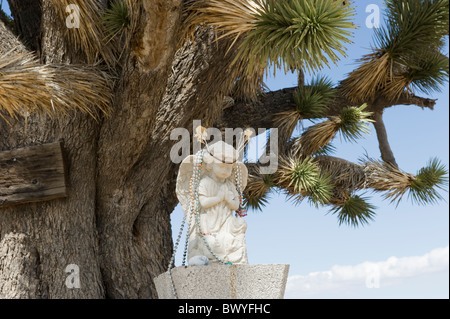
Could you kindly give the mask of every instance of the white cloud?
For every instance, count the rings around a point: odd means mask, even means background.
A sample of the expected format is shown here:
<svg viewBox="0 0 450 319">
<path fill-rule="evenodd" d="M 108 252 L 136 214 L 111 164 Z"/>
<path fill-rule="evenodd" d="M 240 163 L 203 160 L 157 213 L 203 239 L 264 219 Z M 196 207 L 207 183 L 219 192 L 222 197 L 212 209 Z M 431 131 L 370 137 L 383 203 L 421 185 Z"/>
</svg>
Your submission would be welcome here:
<svg viewBox="0 0 450 319">
<path fill-rule="evenodd" d="M 342 266 L 338 265 L 333 266 L 330 270 L 317 272 L 313 272 L 305 276 L 297 275 L 289 276 L 286 289 L 286 298 L 321 298 L 328 293 L 337 292 L 345 293 L 355 288 L 376 288 L 389 286 L 399 281 L 416 276 L 444 271 L 449 269 L 449 245 L 448 247 L 435 249 L 421 256 L 404 257 L 400 258 L 396 257 L 391 257 L 384 261 L 378 262 L 365 262 L 355 265 Z"/>
</svg>

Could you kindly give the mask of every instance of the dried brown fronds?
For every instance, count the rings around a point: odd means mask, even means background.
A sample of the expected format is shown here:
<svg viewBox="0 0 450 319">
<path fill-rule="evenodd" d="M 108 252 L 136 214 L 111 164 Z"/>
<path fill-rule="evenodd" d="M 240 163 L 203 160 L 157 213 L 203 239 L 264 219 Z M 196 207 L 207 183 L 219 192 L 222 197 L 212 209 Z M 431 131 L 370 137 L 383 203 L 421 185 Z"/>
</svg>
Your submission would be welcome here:
<svg viewBox="0 0 450 319">
<path fill-rule="evenodd" d="M 264 177 L 259 174 L 253 174 L 248 176 L 248 183 L 245 192 L 248 196 L 249 197 L 254 197 L 258 198 L 262 197 L 270 191 L 270 187 L 266 182 L 264 178 Z"/>
<path fill-rule="evenodd" d="M 317 162 L 321 169 L 329 174 L 334 185 L 335 185 L 340 189 L 360 189 L 364 188 L 366 181 L 366 176 L 364 172 L 364 166 L 350 162 L 340 158 L 328 156 L 317 156 L 315 158 Z"/>
<path fill-rule="evenodd" d="M 319 123 L 307 129 L 302 135 L 298 141 L 295 145 L 297 146 L 296 153 L 305 156 L 307 156 L 315 154 L 332 140 L 336 135 L 339 129 L 339 125 L 341 121 L 339 117 L 330 117 L 329 120 Z"/>
<path fill-rule="evenodd" d="M 274 180 L 272 175 L 264 175 L 260 174 L 258 166 L 253 165 L 249 166 L 249 171 L 248 182 L 244 193 L 246 202 L 247 205 L 255 210 L 262 210 L 263 206 L 267 205 L 267 200 L 269 195 L 271 191 L 271 188 L 275 186 Z"/>
<path fill-rule="evenodd" d="M 255 24 L 258 20 L 255 16 L 258 12 L 262 10 L 262 5 L 260 0 L 246 0 L 242 1 L 236 0 L 198 0 L 194 1 L 190 0 L 186 6 L 186 10 L 190 13 L 185 22 L 187 26 L 187 34 L 193 37 L 197 25 L 205 25 L 214 26 L 221 34 L 218 38 L 229 37 L 234 41 L 230 44 L 233 46 L 240 36 L 255 28 Z"/>
<path fill-rule="evenodd" d="M 295 129 L 301 120 L 303 119 L 301 114 L 296 110 L 289 110 L 291 111 L 286 111 L 275 114 L 275 118 L 274 123 L 278 129 L 279 138 L 282 142 L 287 141 L 290 139 Z"/>
<path fill-rule="evenodd" d="M 412 183 L 415 179 L 414 175 L 400 171 L 399 169 L 390 163 L 373 160 L 368 160 L 365 164 L 364 170 L 366 175 L 366 186 L 375 190 L 375 191 L 386 192 L 385 198 L 391 200 L 391 202 L 398 202 L 404 195 L 408 193 L 411 187 Z"/>
<path fill-rule="evenodd" d="M 380 52 L 374 52 L 363 57 L 360 61 L 361 65 L 355 70 L 350 73 L 347 79 L 343 80 L 341 84 L 343 94 L 351 101 L 370 101 L 374 99 L 378 91 L 386 87 L 390 73 L 390 60 L 388 55 Z"/>
<path fill-rule="evenodd" d="M 0 112 L 5 112 L 14 118 L 27 113 L 43 113 L 52 116 L 61 114 L 65 115 L 74 110 L 80 110 L 96 117 L 99 111 L 107 114 L 111 100 L 111 78 L 105 73 L 91 66 L 75 65 L 41 65 L 31 52 L 22 54 L 7 54 L 0 57 Z"/>
<path fill-rule="evenodd" d="M 405 70 L 401 70 L 387 54 L 378 51 L 364 56 L 360 61 L 362 64 L 355 70 L 350 73 L 348 78 L 341 82 L 341 91 L 349 100 L 354 102 L 359 101 L 371 101 L 376 98 L 377 94 L 382 94 L 389 99 L 396 100 L 406 91 L 411 93 L 410 86 L 412 81 L 405 76 Z"/>
<path fill-rule="evenodd" d="M 102 22 L 102 18 L 105 10 L 104 6 L 100 0 L 49 0 L 55 9 L 55 16 L 58 20 L 58 25 L 69 43 L 68 49 L 72 50 L 76 52 L 80 50 L 84 53 L 88 64 L 95 64 L 99 59 L 103 59 L 109 66 L 115 65 L 118 55 L 111 42 L 107 44 L 104 29 Z"/>
</svg>

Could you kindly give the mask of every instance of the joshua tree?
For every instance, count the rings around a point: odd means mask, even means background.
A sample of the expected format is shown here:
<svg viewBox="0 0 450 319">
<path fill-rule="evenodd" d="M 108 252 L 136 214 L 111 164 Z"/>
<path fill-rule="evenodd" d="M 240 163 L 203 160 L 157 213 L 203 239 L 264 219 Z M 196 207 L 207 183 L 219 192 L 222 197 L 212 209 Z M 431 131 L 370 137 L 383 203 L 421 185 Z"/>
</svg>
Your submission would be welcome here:
<svg viewBox="0 0 450 319">
<path fill-rule="evenodd" d="M 353 225 L 368 222 L 375 213 L 373 207 L 355 192 L 364 188 L 384 193 L 387 199 L 397 202 L 407 195 L 419 203 L 430 203 L 440 198 L 437 190 L 445 186 L 447 171 L 436 159 L 413 175 L 401 171 L 390 148 L 382 116 L 385 109 L 395 105 L 413 105 L 433 109 L 436 101 L 414 95 L 420 91 L 429 93 L 439 89 L 448 78 L 448 58 L 441 53 L 444 38 L 448 35 L 449 0 L 386 0 L 386 26 L 376 32 L 373 50 L 361 59 L 357 68 L 335 87 L 325 78 L 318 77 L 304 84 L 304 72 L 314 73 L 343 57 L 351 42 L 353 7 L 348 1 L 318 0 L 112 0 L 8 0 L 13 19 L 0 13 L 0 151 L 63 140 L 68 172 L 68 198 L 0 209 L 0 296 L 28 298 L 152 298 L 156 296 L 152 278 L 166 270 L 172 251 L 170 214 L 178 203 L 174 193 L 177 165 L 170 161 L 169 153 L 175 142 L 170 139 L 172 129 L 183 127 L 192 130 L 192 120 L 202 120 L 202 125 L 223 128 L 279 128 L 279 168 L 274 174 L 261 174 L 258 163 L 249 165 L 251 176 L 246 193 L 247 204 L 255 208 L 262 207 L 271 188 L 280 189 L 299 201 L 305 198 L 315 205 L 327 207 L 337 214 L 339 221 Z M 380 160 L 367 159 L 356 163 L 329 156 L 330 143 L 337 134 L 354 142 L 373 124 L 376 128 L 381 154 Z M 265 72 L 271 67 L 299 73 L 298 87 L 268 93 L 263 82 Z M 67 289 L 65 268 L 74 263 L 80 268 L 80 289 Z M 295 127 L 305 119 L 315 119 L 318 123 L 306 129 L 299 138 L 291 138 Z"/>
</svg>

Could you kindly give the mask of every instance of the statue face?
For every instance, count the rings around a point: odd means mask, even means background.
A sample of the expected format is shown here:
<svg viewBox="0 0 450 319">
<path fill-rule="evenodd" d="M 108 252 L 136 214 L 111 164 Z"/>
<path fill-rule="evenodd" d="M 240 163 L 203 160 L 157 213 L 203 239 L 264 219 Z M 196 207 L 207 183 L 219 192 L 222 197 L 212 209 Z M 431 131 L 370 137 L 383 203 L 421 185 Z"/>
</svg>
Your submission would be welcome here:
<svg viewBox="0 0 450 319">
<path fill-rule="evenodd" d="M 233 167 L 233 164 L 219 163 L 218 164 L 217 162 L 212 165 L 213 167 L 213 171 L 216 176 L 220 178 L 225 179 L 231 176 Z"/>
</svg>

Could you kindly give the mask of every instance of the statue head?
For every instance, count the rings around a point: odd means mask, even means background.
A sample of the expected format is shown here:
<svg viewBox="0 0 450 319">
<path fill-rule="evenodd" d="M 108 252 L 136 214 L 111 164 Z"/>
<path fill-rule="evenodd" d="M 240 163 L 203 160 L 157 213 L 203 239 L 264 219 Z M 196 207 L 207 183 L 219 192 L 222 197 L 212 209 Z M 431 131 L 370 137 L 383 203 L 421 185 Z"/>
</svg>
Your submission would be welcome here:
<svg viewBox="0 0 450 319">
<path fill-rule="evenodd" d="M 207 146 L 204 158 L 204 161 L 206 165 L 206 169 L 208 170 L 218 177 L 222 179 L 229 178 L 232 174 L 233 168 L 237 165 L 239 157 L 239 153 L 230 145 L 222 141 L 220 141 L 215 143 L 211 146 Z"/>
</svg>

